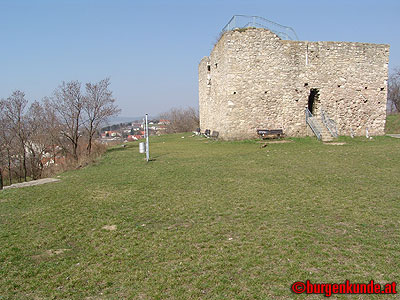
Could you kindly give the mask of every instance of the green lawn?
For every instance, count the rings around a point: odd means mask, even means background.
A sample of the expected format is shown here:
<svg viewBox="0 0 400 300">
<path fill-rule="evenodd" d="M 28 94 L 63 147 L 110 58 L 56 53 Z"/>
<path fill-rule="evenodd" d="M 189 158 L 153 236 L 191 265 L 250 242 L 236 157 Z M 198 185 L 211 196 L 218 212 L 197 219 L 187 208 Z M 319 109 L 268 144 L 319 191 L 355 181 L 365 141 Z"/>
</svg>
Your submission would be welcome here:
<svg viewBox="0 0 400 300">
<path fill-rule="evenodd" d="M 385 130 L 386 133 L 400 133 L 400 113 L 396 113 L 398 114 L 392 114 L 387 116 Z"/>
<path fill-rule="evenodd" d="M 264 148 L 256 141 L 232 142 L 217 142 L 184 134 L 151 138 L 151 162 L 146 163 L 138 152 L 138 142 L 130 143 L 127 148 L 116 147 L 110 150 L 95 165 L 61 174 L 61 182 L 0 192 L 0 299 L 320 299 L 324 296 L 295 295 L 290 290 L 291 283 L 297 281 L 340 283 L 348 279 L 354 282 L 367 283 L 372 279 L 378 283 L 400 282 L 400 139 L 381 137 L 370 140 L 341 138 L 345 145 L 325 145 L 312 138 L 294 139 L 287 143 L 273 143 Z M 350 299 L 385 299 L 394 297 L 360 295 Z M 115 231 L 102 228 L 116 225 Z"/>
</svg>

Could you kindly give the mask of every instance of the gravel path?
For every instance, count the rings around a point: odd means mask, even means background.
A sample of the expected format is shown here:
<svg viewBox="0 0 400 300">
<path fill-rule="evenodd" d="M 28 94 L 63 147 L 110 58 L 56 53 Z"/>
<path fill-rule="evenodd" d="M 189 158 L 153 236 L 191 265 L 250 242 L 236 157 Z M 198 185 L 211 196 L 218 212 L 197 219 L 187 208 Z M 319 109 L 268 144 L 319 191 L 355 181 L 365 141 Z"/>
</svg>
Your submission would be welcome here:
<svg viewBox="0 0 400 300">
<path fill-rule="evenodd" d="M 34 180 L 27 182 L 13 184 L 9 186 L 4 186 L 4 189 L 15 188 L 19 188 L 23 187 L 39 185 L 47 183 L 55 182 L 60 181 L 60 179 L 50 178 L 43 178 L 45 179 Z"/>
</svg>

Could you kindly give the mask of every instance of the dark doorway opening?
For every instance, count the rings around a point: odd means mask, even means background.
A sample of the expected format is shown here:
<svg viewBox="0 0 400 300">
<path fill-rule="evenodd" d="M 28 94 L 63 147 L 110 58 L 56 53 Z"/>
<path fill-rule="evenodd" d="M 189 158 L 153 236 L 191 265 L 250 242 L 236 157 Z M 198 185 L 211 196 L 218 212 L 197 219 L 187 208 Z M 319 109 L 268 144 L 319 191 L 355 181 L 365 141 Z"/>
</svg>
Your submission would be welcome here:
<svg viewBox="0 0 400 300">
<path fill-rule="evenodd" d="M 319 98 L 319 90 L 314 88 L 310 89 L 310 94 L 308 98 L 308 108 L 311 113 L 314 114 L 317 112 L 317 105 Z"/>
</svg>

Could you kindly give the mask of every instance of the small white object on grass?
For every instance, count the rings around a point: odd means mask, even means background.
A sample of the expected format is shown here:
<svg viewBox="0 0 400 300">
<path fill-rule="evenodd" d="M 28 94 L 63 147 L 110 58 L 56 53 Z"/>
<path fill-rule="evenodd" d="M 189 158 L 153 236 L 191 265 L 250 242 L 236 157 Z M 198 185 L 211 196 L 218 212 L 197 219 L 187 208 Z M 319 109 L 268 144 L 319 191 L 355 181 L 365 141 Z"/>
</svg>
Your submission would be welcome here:
<svg viewBox="0 0 400 300">
<path fill-rule="evenodd" d="M 350 132 L 351 138 L 354 138 L 354 133 L 352 129 L 350 127 Z"/>
</svg>

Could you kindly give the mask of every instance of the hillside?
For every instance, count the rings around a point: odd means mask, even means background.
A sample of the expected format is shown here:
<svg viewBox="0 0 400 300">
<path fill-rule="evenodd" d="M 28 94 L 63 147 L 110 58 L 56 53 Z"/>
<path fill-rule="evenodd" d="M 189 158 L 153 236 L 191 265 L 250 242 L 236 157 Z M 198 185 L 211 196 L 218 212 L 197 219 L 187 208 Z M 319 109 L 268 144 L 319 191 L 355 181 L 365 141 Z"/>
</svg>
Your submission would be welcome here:
<svg viewBox="0 0 400 300">
<path fill-rule="evenodd" d="M 151 138 L 151 162 L 146 163 L 138 152 L 138 142 L 130 143 L 127 148 L 117 147 L 110 149 L 102 159 L 92 166 L 62 174 L 60 182 L 0 192 L 0 299 L 274 299 L 292 299 L 290 287 L 294 281 L 343 282 L 348 279 L 354 282 L 368 283 L 372 279 L 381 284 L 398 280 L 400 265 L 400 184 L 400 140 L 387 137 L 375 138 L 371 140 L 342 138 L 343 145 L 325 145 L 311 138 L 293 139 L 286 143 L 272 143 L 263 148 L 257 141 L 217 142 L 184 134 Z M 382 299 L 369 294 L 368 299 Z"/>
<path fill-rule="evenodd" d="M 396 114 L 392 114 L 387 116 L 385 130 L 386 133 L 400 133 L 400 113 Z"/>
</svg>

